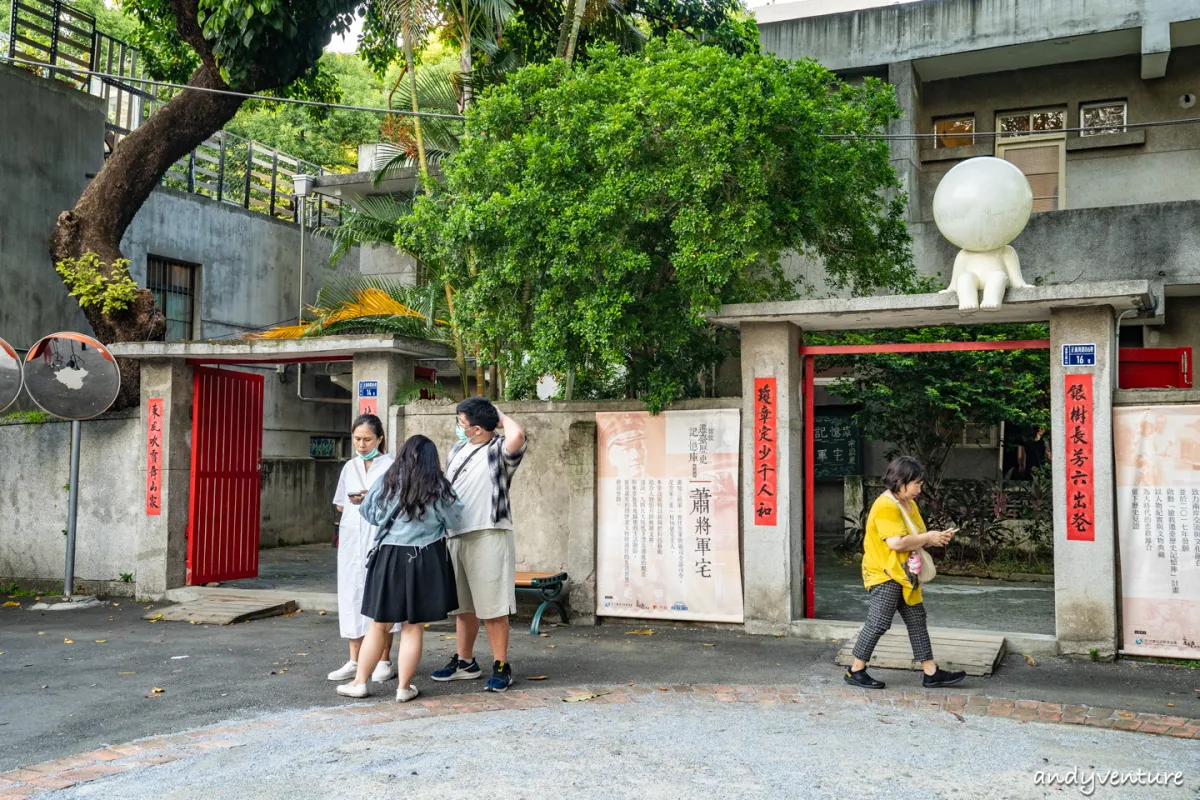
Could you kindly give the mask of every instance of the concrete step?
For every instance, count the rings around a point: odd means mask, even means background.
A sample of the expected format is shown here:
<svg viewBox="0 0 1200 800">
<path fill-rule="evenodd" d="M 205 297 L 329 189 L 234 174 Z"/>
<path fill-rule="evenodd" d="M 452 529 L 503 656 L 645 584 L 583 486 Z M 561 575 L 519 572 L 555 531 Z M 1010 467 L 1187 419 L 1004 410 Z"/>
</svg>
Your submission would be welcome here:
<svg viewBox="0 0 1200 800">
<path fill-rule="evenodd" d="M 929 633 L 935 657 L 942 668 L 951 671 L 962 670 L 973 676 L 989 676 L 1003 659 L 1006 653 L 1005 636 L 979 632 L 953 631 L 945 629 L 930 629 Z M 913 660 L 912 651 L 906 630 L 901 626 L 892 628 L 879 640 L 868 666 L 882 668 L 920 670 L 921 664 Z M 837 665 L 848 666 L 854 661 L 852 651 L 857 639 L 857 635 L 839 649 L 836 659 Z"/>
</svg>

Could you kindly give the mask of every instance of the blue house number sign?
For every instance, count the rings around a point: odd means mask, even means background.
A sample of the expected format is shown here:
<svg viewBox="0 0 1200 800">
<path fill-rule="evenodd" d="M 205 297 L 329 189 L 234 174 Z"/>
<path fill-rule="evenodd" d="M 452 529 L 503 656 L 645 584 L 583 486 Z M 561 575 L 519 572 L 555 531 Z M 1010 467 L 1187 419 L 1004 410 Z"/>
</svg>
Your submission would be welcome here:
<svg viewBox="0 0 1200 800">
<path fill-rule="evenodd" d="M 1063 344 L 1062 349 L 1062 366 L 1067 367 L 1094 367 L 1096 363 L 1096 344 Z"/>
</svg>

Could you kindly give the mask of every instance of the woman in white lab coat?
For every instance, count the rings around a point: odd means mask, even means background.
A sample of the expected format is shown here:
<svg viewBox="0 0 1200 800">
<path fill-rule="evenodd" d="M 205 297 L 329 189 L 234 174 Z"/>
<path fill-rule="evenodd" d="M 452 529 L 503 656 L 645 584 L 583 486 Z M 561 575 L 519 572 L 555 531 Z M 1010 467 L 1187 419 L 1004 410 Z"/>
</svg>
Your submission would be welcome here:
<svg viewBox="0 0 1200 800">
<path fill-rule="evenodd" d="M 372 621 L 361 613 L 366 577 L 366 559 L 374 538 L 374 528 L 360 516 L 359 507 L 371 486 L 387 472 L 395 458 L 384 452 L 386 444 L 381 420 L 373 414 L 363 414 L 353 421 L 352 436 L 356 456 L 343 466 L 333 503 L 342 514 L 338 540 L 338 572 L 337 583 L 340 635 L 349 640 L 350 661 L 327 676 L 330 681 L 345 681 L 354 677 L 357 671 L 359 650 Z M 384 657 L 372 673 L 372 681 L 381 682 L 396 678 L 396 668 L 390 657 L 393 639 L 392 634 L 400 628 L 397 624 L 385 639 Z"/>
</svg>

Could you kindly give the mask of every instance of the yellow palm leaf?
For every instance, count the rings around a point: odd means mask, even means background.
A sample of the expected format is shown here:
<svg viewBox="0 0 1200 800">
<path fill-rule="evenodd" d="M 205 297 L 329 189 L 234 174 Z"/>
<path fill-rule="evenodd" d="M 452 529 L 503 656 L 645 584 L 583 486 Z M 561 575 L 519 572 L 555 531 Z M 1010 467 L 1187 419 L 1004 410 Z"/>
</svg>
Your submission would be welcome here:
<svg viewBox="0 0 1200 800">
<path fill-rule="evenodd" d="M 250 334 L 245 334 L 242 338 L 253 340 L 267 340 L 294 339 L 304 337 L 311 328 L 311 324 L 300 324 L 298 325 L 288 325 L 278 326 L 258 333 Z"/>
<path fill-rule="evenodd" d="M 322 320 L 324 325 L 371 316 L 400 316 L 424 319 L 424 316 L 410 307 L 400 302 L 381 290 L 373 288 L 369 288 L 354 293 L 356 302 L 341 307 Z"/>
</svg>

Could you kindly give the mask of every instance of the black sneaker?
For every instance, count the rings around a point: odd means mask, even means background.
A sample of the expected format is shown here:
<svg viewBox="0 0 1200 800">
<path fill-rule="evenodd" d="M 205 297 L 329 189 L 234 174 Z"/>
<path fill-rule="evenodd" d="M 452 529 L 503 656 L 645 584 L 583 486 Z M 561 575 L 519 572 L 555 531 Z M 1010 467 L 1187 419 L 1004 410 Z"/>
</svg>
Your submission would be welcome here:
<svg viewBox="0 0 1200 800">
<path fill-rule="evenodd" d="M 511 684 L 512 680 L 512 671 L 509 662 L 494 661 L 493 675 L 492 675 L 487 682 L 485 686 L 485 691 L 494 692 L 505 692 Z"/>
<path fill-rule="evenodd" d="M 871 677 L 865 669 L 857 671 L 847 670 L 844 676 L 844 680 L 850 685 L 868 689 L 881 689 L 885 688 L 885 683 Z"/>
<path fill-rule="evenodd" d="M 446 666 L 432 673 L 431 677 L 434 681 L 445 682 L 456 680 L 475 679 L 482 675 L 482 671 L 475 658 L 468 662 L 461 660 L 456 653 Z"/>
<path fill-rule="evenodd" d="M 933 675 L 923 675 L 923 684 L 924 688 L 937 688 L 951 686 L 955 685 L 963 681 L 966 676 L 965 671 L 958 671 L 952 672 L 946 671 L 938 667 Z"/>
</svg>

